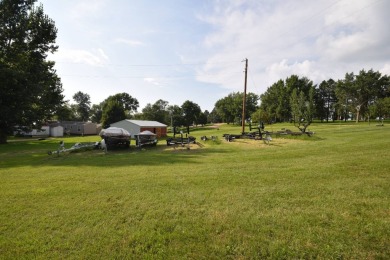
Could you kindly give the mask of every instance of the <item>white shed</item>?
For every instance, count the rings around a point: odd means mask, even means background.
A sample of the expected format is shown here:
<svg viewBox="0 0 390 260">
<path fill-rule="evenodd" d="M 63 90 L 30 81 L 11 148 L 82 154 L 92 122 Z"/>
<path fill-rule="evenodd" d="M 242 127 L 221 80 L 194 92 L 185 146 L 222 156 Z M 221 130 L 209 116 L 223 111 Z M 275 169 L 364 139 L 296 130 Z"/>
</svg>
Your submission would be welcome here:
<svg viewBox="0 0 390 260">
<path fill-rule="evenodd" d="M 55 125 L 57 126 L 51 126 L 50 129 L 50 136 L 55 137 L 63 137 L 64 135 L 64 130 L 63 126 L 59 125 Z"/>
<path fill-rule="evenodd" d="M 135 134 L 136 135 L 143 131 L 149 131 L 157 135 L 157 137 L 165 137 L 167 134 L 167 125 L 161 123 L 156 121 L 138 120 L 130 120 L 126 119 L 115 123 L 113 123 L 109 126 L 113 127 L 117 127 L 122 128 L 126 130 L 130 133 L 133 139 Z"/>
</svg>

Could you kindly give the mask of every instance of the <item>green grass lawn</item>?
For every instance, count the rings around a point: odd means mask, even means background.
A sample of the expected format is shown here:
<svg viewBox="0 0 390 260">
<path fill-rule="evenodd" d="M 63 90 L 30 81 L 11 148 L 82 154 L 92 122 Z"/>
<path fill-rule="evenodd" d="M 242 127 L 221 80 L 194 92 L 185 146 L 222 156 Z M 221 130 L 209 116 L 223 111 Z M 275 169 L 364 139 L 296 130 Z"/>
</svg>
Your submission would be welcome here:
<svg viewBox="0 0 390 260">
<path fill-rule="evenodd" d="M 96 136 L 40 140 L 11 140 L 7 145 L 0 145 L 0 259 L 205 259 L 289 259 L 293 258 L 348 259 L 390 259 L 390 129 L 388 125 L 381 127 L 364 123 L 313 124 L 309 129 L 316 134 L 311 137 L 274 137 L 270 145 L 254 140 L 237 140 L 227 143 L 221 136 L 225 133 L 239 134 L 241 127 L 225 125 L 215 128 L 200 128 L 191 132 L 201 144 L 188 147 L 167 147 L 162 139 L 155 148 L 135 149 L 134 142 L 129 150 L 102 151 L 94 150 L 49 156 L 46 151 L 58 149 L 59 140 L 64 140 L 66 148 L 77 142 L 100 141 Z M 285 128 L 295 130 L 291 124 L 266 126 L 267 131 L 276 131 Z M 219 136 L 217 141 L 201 141 L 200 136 Z"/>
</svg>

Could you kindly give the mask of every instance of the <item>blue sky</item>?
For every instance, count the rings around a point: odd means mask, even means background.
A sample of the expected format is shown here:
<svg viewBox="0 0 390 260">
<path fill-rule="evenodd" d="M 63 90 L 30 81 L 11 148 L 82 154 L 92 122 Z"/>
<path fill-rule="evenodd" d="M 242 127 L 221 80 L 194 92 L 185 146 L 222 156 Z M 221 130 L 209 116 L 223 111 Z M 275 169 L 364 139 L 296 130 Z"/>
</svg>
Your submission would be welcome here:
<svg viewBox="0 0 390 260">
<path fill-rule="evenodd" d="M 56 62 L 56 70 L 62 81 L 66 99 L 73 103 L 72 95 L 78 91 L 90 94 L 92 104 L 98 104 L 110 95 L 127 92 L 140 102 L 139 113 L 147 103 L 153 103 L 160 99 L 168 101 L 170 105 L 182 105 L 186 99 L 196 103 L 204 110 L 212 110 L 216 101 L 234 91 L 244 91 L 244 58 L 249 59 L 248 82 L 248 92 L 262 94 L 272 84 L 293 74 L 307 77 L 317 83 L 330 78 L 342 79 L 347 72 L 357 73 L 362 69 L 372 69 L 390 75 L 390 17 L 387 12 L 390 8 L 390 0 L 317 0 L 164 0 L 160 1 L 144 0 L 139 1 L 127 0 L 59 0 L 53 1 L 41 0 L 46 14 L 55 21 L 58 30 L 57 41 L 60 49 L 48 58 Z"/>
</svg>

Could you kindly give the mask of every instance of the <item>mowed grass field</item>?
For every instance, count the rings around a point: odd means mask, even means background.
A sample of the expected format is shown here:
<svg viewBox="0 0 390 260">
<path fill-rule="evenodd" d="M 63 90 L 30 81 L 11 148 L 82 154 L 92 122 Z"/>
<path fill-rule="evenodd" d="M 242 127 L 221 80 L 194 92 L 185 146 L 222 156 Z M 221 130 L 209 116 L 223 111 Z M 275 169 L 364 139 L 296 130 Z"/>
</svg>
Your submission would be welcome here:
<svg viewBox="0 0 390 260">
<path fill-rule="evenodd" d="M 0 146 L 0 259 L 298 259 L 390 259 L 390 125 L 380 127 L 367 123 L 312 124 L 310 130 L 316 133 L 311 137 L 274 137 L 270 145 L 255 140 L 237 140 L 227 143 L 221 136 L 225 133 L 239 134 L 241 127 L 221 124 L 218 128 L 199 128 L 190 133 L 198 138 L 199 144 L 188 147 L 167 147 L 163 139 L 155 148 L 135 149 L 133 143 L 131 149 L 110 151 L 106 153 L 96 150 L 47 156 L 47 150 L 56 150 L 60 140 L 64 140 L 66 148 L 77 142 L 100 141 L 98 136 L 23 141 L 11 140 L 8 144 Z M 267 131 L 275 131 L 286 128 L 296 131 L 291 124 L 266 126 Z M 217 136 L 218 140 L 201 141 L 200 136 Z"/>
</svg>

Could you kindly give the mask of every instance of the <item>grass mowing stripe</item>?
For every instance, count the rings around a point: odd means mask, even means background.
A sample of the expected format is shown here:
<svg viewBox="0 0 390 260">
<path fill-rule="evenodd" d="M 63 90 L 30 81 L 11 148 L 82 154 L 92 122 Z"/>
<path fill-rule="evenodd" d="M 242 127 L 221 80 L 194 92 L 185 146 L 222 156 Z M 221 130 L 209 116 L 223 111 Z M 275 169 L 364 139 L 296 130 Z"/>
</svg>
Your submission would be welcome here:
<svg viewBox="0 0 390 260">
<path fill-rule="evenodd" d="M 202 147 L 168 149 L 162 142 L 156 149 L 116 151 L 105 154 L 100 151 L 90 151 L 49 157 L 45 151 L 58 148 L 58 140 L 52 140 L 21 142 L 0 146 L 0 202 L 0 258 L 185 258 L 388 258 L 390 245 L 389 200 L 390 196 L 388 171 L 390 164 L 388 148 L 390 133 L 386 127 L 377 127 L 364 124 L 314 124 L 310 129 L 316 133 L 313 137 L 275 138 L 270 145 L 250 140 L 239 140 L 229 143 L 222 140 L 221 133 L 239 133 L 240 127 L 224 125 L 217 129 L 199 129 L 194 132 L 198 140 L 204 135 L 219 135 L 219 142 L 201 141 Z M 80 137 L 66 139 L 66 144 L 86 140 Z M 279 128 L 293 128 L 290 124 L 272 126 L 275 131 Z"/>
</svg>

